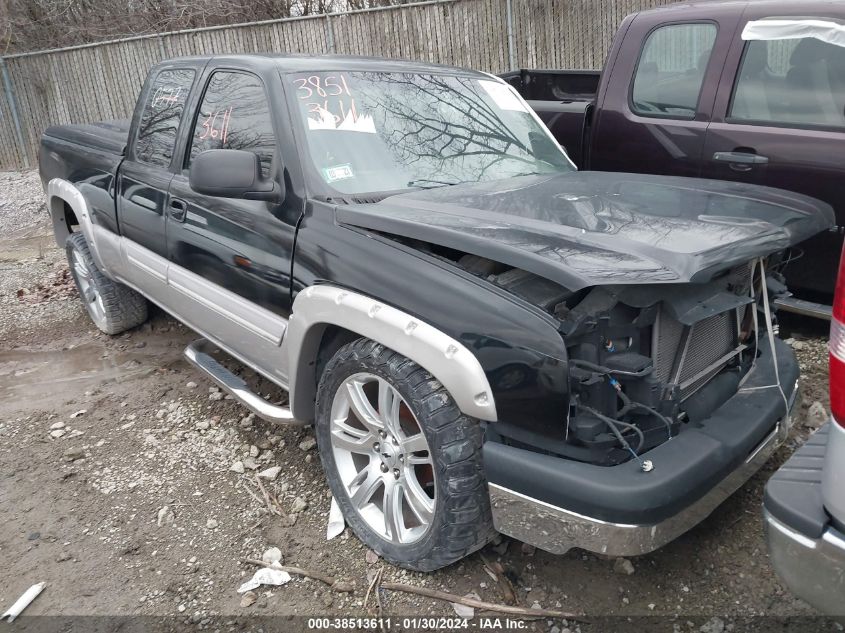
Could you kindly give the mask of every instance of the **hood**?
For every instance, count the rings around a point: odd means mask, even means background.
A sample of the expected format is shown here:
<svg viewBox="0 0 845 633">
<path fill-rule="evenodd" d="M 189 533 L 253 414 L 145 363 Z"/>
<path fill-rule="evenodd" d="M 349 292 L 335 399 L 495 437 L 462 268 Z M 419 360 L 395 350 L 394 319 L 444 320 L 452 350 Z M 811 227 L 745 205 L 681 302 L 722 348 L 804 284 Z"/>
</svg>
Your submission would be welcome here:
<svg viewBox="0 0 845 633">
<path fill-rule="evenodd" d="M 497 261 L 550 279 L 573 291 L 599 284 L 622 284 L 707 282 L 718 272 L 793 245 L 834 225 L 833 208 L 813 198 L 782 190 L 734 182 L 621 173 L 573 172 L 548 176 L 527 176 L 491 182 L 464 184 L 395 195 L 377 203 L 344 205 L 337 208 L 339 223 L 435 244 Z"/>
</svg>

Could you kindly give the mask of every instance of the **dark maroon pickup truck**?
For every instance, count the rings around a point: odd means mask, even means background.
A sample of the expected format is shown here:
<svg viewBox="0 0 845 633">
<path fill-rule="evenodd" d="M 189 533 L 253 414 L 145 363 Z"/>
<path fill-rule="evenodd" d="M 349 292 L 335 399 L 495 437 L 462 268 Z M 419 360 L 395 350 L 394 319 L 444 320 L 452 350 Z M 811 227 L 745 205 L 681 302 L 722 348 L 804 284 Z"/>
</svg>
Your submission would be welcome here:
<svg viewBox="0 0 845 633">
<path fill-rule="evenodd" d="M 503 75 L 529 102 L 579 167 L 591 170 L 651 173 L 742 181 L 778 187 L 810 195 L 834 206 L 838 226 L 801 244 L 802 256 L 787 267 L 787 284 L 803 296 L 830 303 L 845 229 L 845 2 L 764 0 L 749 2 L 712 2 L 674 5 L 633 14 L 624 19 L 612 45 L 603 72 L 522 70 Z"/>
</svg>

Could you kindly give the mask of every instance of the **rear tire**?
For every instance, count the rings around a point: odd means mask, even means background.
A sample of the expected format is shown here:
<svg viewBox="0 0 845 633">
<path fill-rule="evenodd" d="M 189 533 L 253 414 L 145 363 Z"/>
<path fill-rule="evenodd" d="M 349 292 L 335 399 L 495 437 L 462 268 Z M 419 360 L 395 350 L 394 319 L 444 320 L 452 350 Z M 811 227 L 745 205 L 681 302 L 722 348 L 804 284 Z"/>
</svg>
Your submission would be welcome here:
<svg viewBox="0 0 845 633">
<path fill-rule="evenodd" d="M 105 276 L 96 265 L 84 235 L 80 233 L 72 233 L 66 240 L 66 251 L 71 272 L 82 300 L 94 324 L 106 334 L 115 335 L 144 323 L 148 316 L 148 304 L 144 297 L 130 288 Z"/>
<path fill-rule="evenodd" d="M 483 547 L 494 535 L 488 492 L 481 460 L 482 432 L 480 422 L 463 414 L 442 384 L 413 361 L 369 339 L 359 339 L 339 349 L 325 367 L 318 389 L 316 408 L 316 432 L 321 460 L 332 492 L 346 520 L 361 541 L 391 563 L 416 571 L 431 571 L 450 564 Z"/>
</svg>

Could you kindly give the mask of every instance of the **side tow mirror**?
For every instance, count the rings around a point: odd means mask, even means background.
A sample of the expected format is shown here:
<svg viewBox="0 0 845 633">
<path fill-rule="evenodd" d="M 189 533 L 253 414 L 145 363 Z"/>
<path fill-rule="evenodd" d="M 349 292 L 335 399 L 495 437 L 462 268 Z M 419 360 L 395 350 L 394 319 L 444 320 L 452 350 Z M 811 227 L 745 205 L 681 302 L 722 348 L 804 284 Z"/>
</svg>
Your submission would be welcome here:
<svg viewBox="0 0 845 633">
<path fill-rule="evenodd" d="M 260 161 L 257 155 L 249 151 L 228 149 L 215 149 L 201 152 L 192 160 L 189 171 L 189 182 L 191 189 L 201 194 L 219 197 L 279 202 L 283 199 L 284 189 L 274 180 L 262 178 Z"/>
</svg>

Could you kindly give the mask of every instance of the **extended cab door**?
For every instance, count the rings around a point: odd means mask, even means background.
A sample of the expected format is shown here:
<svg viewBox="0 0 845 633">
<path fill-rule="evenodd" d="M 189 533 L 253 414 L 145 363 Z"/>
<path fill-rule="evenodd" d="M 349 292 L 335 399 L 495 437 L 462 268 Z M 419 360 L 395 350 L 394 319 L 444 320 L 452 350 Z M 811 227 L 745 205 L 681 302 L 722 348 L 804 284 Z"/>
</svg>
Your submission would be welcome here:
<svg viewBox="0 0 845 633">
<path fill-rule="evenodd" d="M 636 15 L 624 33 L 620 30 L 622 41 L 613 58 L 608 60 L 603 72 L 607 75 L 607 86 L 599 96 L 590 149 L 589 169 L 689 176 L 699 176 L 701 153 L 720 71 L 737 22 L 737 17 L 712 18 L 713 11 L 694 4 L 679 11 L 646 12 Z"/>
<path fill-rule="evenodd" d="M 167 194 L 173 174 L 171 170 L 180 126 L 185 118 L 186 102 L 199 69 L 189 65 L 163 66 L 152 73 L 142 92 L 133 122 L 134 137 L 130 139 L 126 157 L 119 170 L 117 182 L 117 207 L 120 234 L 127 239 L 122 241 L 125 259 L 123 274 L 128 281 L 153 298 L 161 301 L 166 287 L 167 247 L 165 233 L 165 210 Z"/>
<path fill-rule="evenodd" d="M 265 367 L 276 358 L 290 312 L 290 271 L 296 225 L 301 213 L 301 205 L 290 195 L 276 202 L 216 197 L 197 193 L 189 186 L 189 172 L 193 158 L 203 151 L 213 149 L 235 149 L 253 152 L 259 157 L 263 177 L 273 179 L 284 189 L 284 176 L 273 118 L 286 112 L 277 72 L 260 76 L 248 68 L 218 67 L 205 71 L 199 104 L 184 143 L 180 170 L 171 182 L 167 206 L 167 236 L 171 293 L 176 309 L 200 330 L 233 347 L 238 354 L 255 365 Z"/>
<path fill-rule="evenodd" d="M 838 229 L 814 237 L 800 245 L 805 255 L 786 268 L 789 287 L 832 294 L 842 242 L 842 232 L 845 222 L 845 47 L 828 44 L 814 38 L 743 41 L 740 28 L 731 45 L 705 144 L 703 176 L 766 185 L 806 194 L 830 203 L 836 211 Z M 751 3 L 744 16 L 742 27 L 749 21 L 769 17 L 773 9 Z M 793 14 L 806 17 L 807 9 L 798 4 L 792 8 L 782 3 L 774 13 L 778 16 Z M 839 8 L 840 18 L 845 18 L 845 10 Z"/>
</svg>

